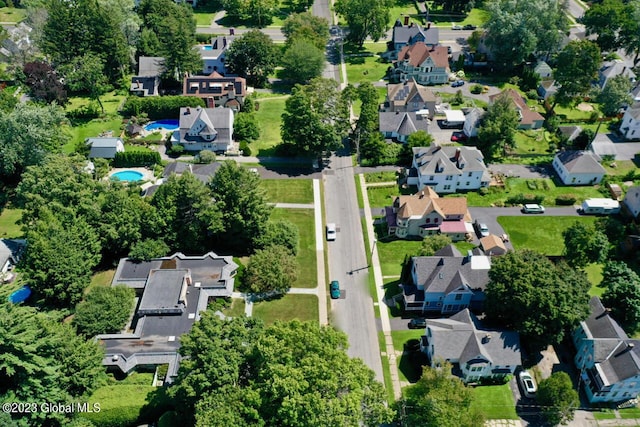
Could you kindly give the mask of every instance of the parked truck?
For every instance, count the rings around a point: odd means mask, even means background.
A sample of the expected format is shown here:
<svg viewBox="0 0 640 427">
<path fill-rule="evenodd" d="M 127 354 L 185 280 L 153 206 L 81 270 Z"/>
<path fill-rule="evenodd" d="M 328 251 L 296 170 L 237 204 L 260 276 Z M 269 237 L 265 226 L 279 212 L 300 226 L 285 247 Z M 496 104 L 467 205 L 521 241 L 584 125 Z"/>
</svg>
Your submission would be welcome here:
<svg viewBox="0 0 640 427">
<path fill-rule="evenodd" d="M 583 202 L 581 208 L 581 213 L 585 214 L 604 215 L 616 214 L 620 212 L 620 203 L 616 200 L 604 198 L 591 198 L 593 199 L 588 199 Z"/>
</svg>

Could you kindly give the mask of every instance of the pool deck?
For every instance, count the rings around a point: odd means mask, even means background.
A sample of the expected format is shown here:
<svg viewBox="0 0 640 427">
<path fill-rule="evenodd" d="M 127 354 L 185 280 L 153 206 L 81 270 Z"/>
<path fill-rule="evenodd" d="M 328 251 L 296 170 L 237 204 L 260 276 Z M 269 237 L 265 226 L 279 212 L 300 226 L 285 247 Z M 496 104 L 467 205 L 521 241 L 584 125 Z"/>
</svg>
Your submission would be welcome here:
<svg viewBox="0 0 640 427">
<path fill-rule="evenodd" d="M 112 176 L 116 173 L 124 171 L 135 171 L 140 173 L 144 176 L 141 181 L 136 181 L 136 183 L 141 183 L 144 181 L 155 183 L 156 179 L 153 173 L 153 171 L 144 167 L 129 167 L 127 168 L 113 168 L 109 173 L 107 177 L 105 177 L 106 180 L 110 180 Z"/>
</svg>

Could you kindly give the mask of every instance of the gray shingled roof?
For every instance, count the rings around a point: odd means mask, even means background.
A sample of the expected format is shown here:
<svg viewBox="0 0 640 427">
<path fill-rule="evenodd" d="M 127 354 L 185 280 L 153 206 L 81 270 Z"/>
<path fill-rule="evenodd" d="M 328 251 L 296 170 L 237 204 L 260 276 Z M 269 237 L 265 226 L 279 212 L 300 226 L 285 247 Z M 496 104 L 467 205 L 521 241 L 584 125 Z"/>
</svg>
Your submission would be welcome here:
<svg viewBox="0 0 640 427">
<path fill-rule="evenodd" d="M 412 262 L 416 269 L 417 285 L 423 285 L 426 292 L 449 292 L 463 285 L 468 285 L 471 290 L 477 289 L 484 290 L 489 280 L 488 269 L 472 269 L 470 257 L 432 256 L 428 257 L 413 257 Z"/>
<path fill-rule="evenodd" d="M 606 171 L 600 164 L 595 154 L 589 151 L 578 151 L 568 150 L 557 154 L 559 160 L 570 173 L 606 173 Z"/>
<path fill-rule="evenodd" d="M 629 115 L 635 119 L 636 120 L 640 120 L 640 103 L 634 103 L 632 106 L 628 107 L 627 112 L 626 110 L 625 115 Z"/>
<path fill-rule="evenodd" d="M 421 32 L 425 38 L 425 44 L 435 45 L 439 43 L 439 29 L 435 26 L 428 28 L 422 28 L 418 25 L 413 24 L 412 26 L 394 26 L 392 38 L 394 44 L 399 43 L 410 44 L 413 38 Z"/>
<path fill-rule="evenodd" d="M 429 120 L 425 118 L 418 118 L 415 112 L 379 112 L 379 132 L 395 132 L 401 135 L 407 136 L 418 130 L 428 131 L 429 127 Z"/>
<path fill-rule="evenodd" d="M 427 148 L 421 147 L 413 148 L 413 154 L 422 175 L 447 174 L 453 174 L 462 172 L 479 171 L 485 171 L 487 170 L 482 153 L 476 147 L 469 147 L 441 146 L 434 145 Z M 466 162 L 463 168 L 459 169 L 455 162 L 456 150 L 460 150 L 460 155 Z"/>
<path fill-rule="evenodd" d="M 228 108 L 194 108 L 182 107 L 180 111 L 179 127 L 180 141 L 195 142 L 226 143 L 228 144 L 232 142 L 231 130 L 228 126 L 229 119 L 233 117 L 233 111 Z M 200 135 L 209 134 L 215 134 L 216 138 L 210 141 L 206 140 L 200 136 L 191 136 L 187 133 L 199 118 L 207 125 Z"/>
<path fill-rule="evenodd" d="M 182 162 L 172 162 L 166 166 L 163 172 L 163 177 L 167 178 L 172 174 L 180 175 L 186 172 L 190 172 L 203 183 L 208 184 L 222 164 L 218 162 L 214 162 L 210 164 L 193 164 Z"/>
<path fill-rule="evenodd" d="M 94 138 L 89 138 L 85 141 L 86 145 L 90 146 L 89 158 L 114 158 L 118 148 L 118 141 L 123 147 L 123 143 L 120 138 L 110 137 L 96 137 Z"/>
<path fill-rule="evenodd" d="M 164 270 L 160 269 L 150 271 L 138 309 L 138 314 L 152 314 L 156 315 L 165 314 L 179 314 L 185 311 L 184 303 L 179 302 L 183 285 L 184 278 L 189 272 L 185 269 L 178 269 Z"/>
</svg>

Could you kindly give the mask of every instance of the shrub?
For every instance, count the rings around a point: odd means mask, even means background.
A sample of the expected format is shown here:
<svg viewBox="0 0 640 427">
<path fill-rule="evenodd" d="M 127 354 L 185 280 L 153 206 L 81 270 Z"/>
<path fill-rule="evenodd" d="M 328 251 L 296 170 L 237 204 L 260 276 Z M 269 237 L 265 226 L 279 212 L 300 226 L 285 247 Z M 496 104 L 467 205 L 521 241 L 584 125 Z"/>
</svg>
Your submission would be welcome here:
<svg viewBox="0 0 640 427">
<path fill-rule="evenodd" d="M 526 181 L 527 187 L 531 190 L 536 190 L 538 189 L 537 182 L 532 180 L 528 180 Z"/>
<path fill-rule="evenodd" d="M 239 147 L 242 152 L 244 156 L 250 156 L 252 155 L 252 151 L 250 147 L 247 142 L 243 141 L 241 141 Z"/>
<path fill-rule="evenodd" d="M 530 89 L 532 90 L 527 91 L 526 95 L 528 99 L 533 100 L 538 100 L 539 96 L 536 90 L 534 89 Z"/>
<path fill-rule="evenodd" d="M 210 164 L 216 161 L 216 156 L 214 152 L 209 150 L 202 150 L 197 157 L 197 163 L 204 164 Z"/>
<path fill-rule="evenodd" d="M 478 192 L 481 196 L 484 196 L 490 193 L 488 192 L 490 191 L 488 187 L 481 187 Z"/>
<path fill-rule="evenodd" d="M 172 145 L 167 152 L 168 155 L 175 157 L 182 155 L 185 151 L 184 147 L 180 145 Z"/>
<path fill-rule="evenodd" d="M 544 195 L 539 195 L 528 193 L 520 193 L 510 197 L 506 199 L 506 203 L 511 205 L 528 204 L 537 204 L 541 203 L 544 199 Z"/>
<path fill-rule="evenodd" d="M 161 159 L 160 154 L 155 151 L 127 151 L 116 153 L 114 160 L 114 167 L 130 167 L 149 166 L 160 163 Z"/>
<path fill-rule="evenodd" d="M 574 194 L 561 194 L 556 197 L 555 201 L 556 205 L 567 206 L 573 205 L 577 200 L 577 196 Z"/>
<path fill-rule="evenodd" d="M 550 189 L 550 187 L 548 181 L 544 180 L 543 182 L 542 180 L 542 186 L 545 191 L 549 191 Z"/>
<path fill-rule="evenodd" d="M 198 97 L 184 96 L 141 97 L 133 96 L 127 99 L 122 108 L 122 114 L 126 116 L 138 116 L 144 113 L 152 120 L 165 119 L 178 116 L 181 107 L 205 107 L 204 100 Z"/>
<path fill-rule="evenodd" d="M 474 94 L 479 94 L 482 92 L 483 88 L 483 86 L 478 84 L 474 84 L 470 89 L 470 92 Z"/>
</svg>

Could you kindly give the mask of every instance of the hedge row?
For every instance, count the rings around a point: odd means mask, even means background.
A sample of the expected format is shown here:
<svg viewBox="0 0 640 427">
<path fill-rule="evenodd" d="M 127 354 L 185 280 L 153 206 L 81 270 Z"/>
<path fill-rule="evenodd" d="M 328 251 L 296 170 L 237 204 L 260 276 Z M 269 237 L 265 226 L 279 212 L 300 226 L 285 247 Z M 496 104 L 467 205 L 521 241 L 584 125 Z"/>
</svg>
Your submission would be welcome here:
<svg viewBox="0 0 640 427">
<path fill-rule="evenodd" d="M 114 164 L 115 167 L 131 167 L 148 166 L 161 163 L 161 158 L 159 153 L 155 151 L 126 151 L 116 153 Z"/>
<path fill-rule="evenodd" d="M 506 201 L 506 203 L 511 205 L 528 204 L 537 204 L 541 203 L 544 199 L 545 195 L 540 195 L 520 193 L 510 197 Z"/>
<path fill-rule="evenodd" d="M 198 97 L 184 96 L 141 97 L 133 96 L 128 98 L 122 108 L 122 114 L 126 116 L 138 116 L 142 113 L 146 113 L 149 119 L 153 120 L 177 118 L 181 107 L 205 107 L 204 100 Z"/>
</svg>

